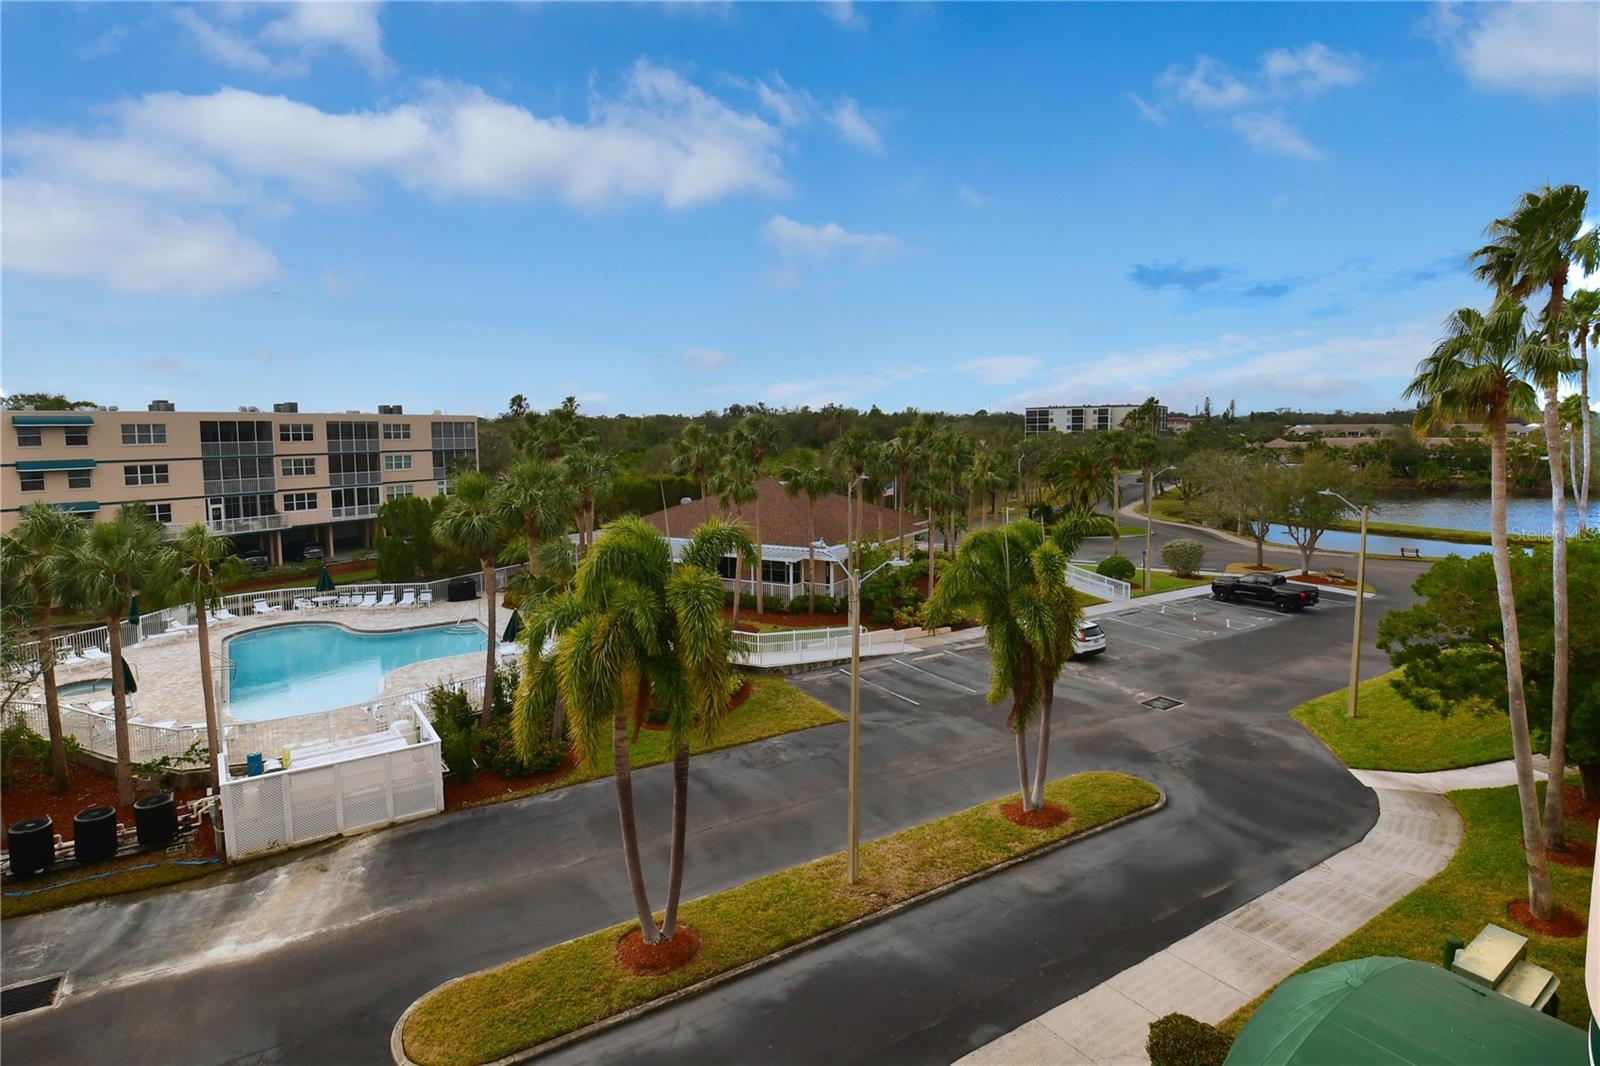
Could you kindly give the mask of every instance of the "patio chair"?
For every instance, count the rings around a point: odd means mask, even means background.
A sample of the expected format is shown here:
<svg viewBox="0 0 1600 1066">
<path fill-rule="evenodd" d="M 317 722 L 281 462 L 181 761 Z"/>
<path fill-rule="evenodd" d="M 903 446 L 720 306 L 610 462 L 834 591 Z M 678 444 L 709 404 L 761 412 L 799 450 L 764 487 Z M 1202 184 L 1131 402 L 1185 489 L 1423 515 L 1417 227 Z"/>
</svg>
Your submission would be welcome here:
<svg viewBox="0 0 1600 1066">
<path fill-rule="evenodd" d="M 395 599 L 393 589 L 386 589 L 382 597 L 375 605 L 380 608 L 395 607 Z"/>
<path fill-rule="evenodd" d="M 360 603 L 355 606 L 361 609 L 371 609 L 378 605 L 377 593 L 368 591 L 364 596 Z"/>
<path fill-rule="evenodd" d="M 253 602 L 252 607 L 253 612 L 257 614 L 266 614 L 275 613 L 282 610 L 282 608 L 270 604 L 264 599 L 260 599 Z"/>
<path fill-rule="evenodd" d="M 229 621 L 236 620 L 239 616 L 235 615 L 229 611 L 226 607 L 222 607 L 216 612 L 215 617 L 222 621 Z"/>
<path fill-rule="evenodd" d="M 340 593 L 336 606 L 340 608 L 346 608 L 354 606 L 359 602 L 358 598 L 353 594 L 348 592 Z"/>
<path fill-rule="evenodd" d="M 293 601 L 293 609 L 297 611 L 305 611 L 314 610 L 316 605 L 310 599 L 303 597 L 295 597 Z"/>
<path fill-rule="evenodd" d="M 419 601 L 419 605 L 431 605 L 434 601 L 433 591 L 431 587 L 425 587 L 420 591 Z"/>
<path fill-rule="evenodd" d="M 89 646 L 82 649 L 81 653 L 82 657 L 91 661 L 108 661 L 111 657 L 107 652 L 103 651 L 96 646 Z"/>
<path fill-rule="evenodd" d="M 412 588 L 406 588 L 403 593 L 397 605 L 403 607 L 410 607 L 416 605 L 416 590 Z"/>
</svg>

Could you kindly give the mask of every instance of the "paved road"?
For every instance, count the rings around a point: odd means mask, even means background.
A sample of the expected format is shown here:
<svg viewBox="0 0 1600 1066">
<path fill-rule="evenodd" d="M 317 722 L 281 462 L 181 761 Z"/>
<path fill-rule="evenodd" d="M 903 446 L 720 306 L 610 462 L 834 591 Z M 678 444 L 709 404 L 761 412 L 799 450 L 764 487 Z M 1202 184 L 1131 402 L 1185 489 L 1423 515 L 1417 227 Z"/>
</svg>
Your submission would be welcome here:
<svg viewBox="0 0 1600 1066">
<path fill-rule="evenodd" d="M 607 1056 L 693 1061 L 748 1059 L 946 1061 L 1106 977 L 1359 838 L 1377 814 L 1372 797 L 1281 712 L 1342 682 L 1349 607 L 1327 609 L 1154 650 L 1126 641 L 1062 679 L 1053 769 L 1114 768 L 1148 776 L 1169 792 L 1170 809 L 1125 830 L 1081 844 L 572 1051 L 569 1061 Z M 411 999 L 444 980 L 628 917 L 610 785 L 601 782 L 481 811 L 452 814 L 357 839 L 270 867 L 251 864 L 215 885 L 81 907 L 6 924 L 5 982 L 67 970 L 68 994 L 56 1009 L 6 1020 L 0 1038 L 11 1063 L 381 1062 L 390 1025 Z M 998 714 L 981 703 L 987 674 L 980 648 L 871 665 L 864 691 L 864 831 L 870 838 L 962 808 L 1014 788 L 1012 750 Z M 837 849 L 843 820 L 844 727 L 829 726 L 696 759 L 686 893 L 697 896 Z M 636 775 L 652 885 L 663 884 L 670 771 L 662 766 Z M 835 706 L 846 705 L 844 677 L 826 670 L 795 682 Z M 1162 692 L 1187 702 L 1176 712 L 1148 711 L 1137 700 Z"/>
</svg>

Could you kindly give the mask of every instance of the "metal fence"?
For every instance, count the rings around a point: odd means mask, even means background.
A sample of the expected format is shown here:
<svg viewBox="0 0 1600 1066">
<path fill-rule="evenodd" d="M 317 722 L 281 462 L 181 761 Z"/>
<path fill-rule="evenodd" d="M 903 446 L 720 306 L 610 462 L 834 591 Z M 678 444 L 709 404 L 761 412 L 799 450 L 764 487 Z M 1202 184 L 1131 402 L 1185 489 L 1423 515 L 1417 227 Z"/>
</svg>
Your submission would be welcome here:
<svg viewBox="0 0 1600 1066">
<path fill-rule="evenodd" d="M 851 627 L 827 627 L 797 630 L 753 632 L 735 631 L 734 638 L 742 653 L 742 661 L 748 665 L 762 667 L 823 660 L 851 654 Z M 897 630 L 870 630 L 860 627 L 862 654 L 884 654 L 905 649 L 905 632 Z"/>
<path fill-rule="evenodd" d="M 1093 570 L 1076 564 L 1069 563 L 1067 569 L 1067 582 L 1075 589 L 1106 599 L 1131 599 L 1131 586 L 1129 582 L 1108 577 L 1097 573 Z"/>
<path fill-rule="evenodd" d="M 150 723 L 129 721 L 128 730 L 131 762 L 147 762 L 163 757 L 177 757 L 185 754 L 196 741 L 205 742 L 204 710 L 200 709 L 193 717 L 199 721 Z M 60 710 L 63 736 L 70 736 L 85 750 L 106 758 L 116 759 L 116 729 L 114 716 L 63 703 Z M 8 704 L 7 711 L 17 715 L 37 734 L 48 737 L 47 711 L 42 702 L 17 699 Z"/>
</svg>

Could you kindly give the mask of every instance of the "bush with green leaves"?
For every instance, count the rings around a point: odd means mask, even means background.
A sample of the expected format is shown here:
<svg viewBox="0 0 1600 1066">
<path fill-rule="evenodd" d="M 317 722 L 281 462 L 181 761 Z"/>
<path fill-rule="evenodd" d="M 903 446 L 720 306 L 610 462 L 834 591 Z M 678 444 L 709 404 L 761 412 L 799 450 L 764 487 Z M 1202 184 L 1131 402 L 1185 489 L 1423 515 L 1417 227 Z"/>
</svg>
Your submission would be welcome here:
<svg viewBox="0 0 1600 1066">
<path fill-rule="evenodd" d="M 442 758 L 452 778 L 464 782 L 472 781 L 477 765 L 475 754 L 477 743 L 477 711 L 461 687 L 439 683 L 429 690 L 427 698 L 429 717 L 440 740 Z"/>
<path fill-rule="evenodd" d="M 1195 576 L 1199 572 L 1205 553 L 1204 545 L 1195 540 L 1184 538 L 1168 542 L 1161 550 L 1162 561 L 1174 575 L 1187 578 Z"/>
<path fill-rule="evenodd" d="M 568 758 L 566 740 L 549 737 L 547 729 L 539 730 L 533 753 L 527 761 L 519 758 L 512 732 L 514 702 L 520 671 L 516 662 L 505 662 L 497 668 L 490 724 L 486 729 L 479 726 L 477 707 L 461 688 L 447 684 L 435 685 L 428 693 L 429 716 L 441 740 L 441 753 L 453 779 L 470 783 L 477 769 L 485 769 L 508 778 L 547 773 L 559 767 Z"/>
<path fill-rule="evenodd" d="M 1095 573 L 1118 580 L 1129 582 L 1133 581 L 1137 574 L 1137 569 L 1130 559 L 1121 555 L 1112 555 L 1100 561 L 1095 568 Z"/>
<path fill-rule="evenodd" d="M 1173 1013 L 1159 1018 L 1149 1026 L 1146 1049 L 1152 1066 L 1222 1066 L 1231 1046 L 1231 1040 L 1216 1027 L 1183 1014 Z"/>
</svg>

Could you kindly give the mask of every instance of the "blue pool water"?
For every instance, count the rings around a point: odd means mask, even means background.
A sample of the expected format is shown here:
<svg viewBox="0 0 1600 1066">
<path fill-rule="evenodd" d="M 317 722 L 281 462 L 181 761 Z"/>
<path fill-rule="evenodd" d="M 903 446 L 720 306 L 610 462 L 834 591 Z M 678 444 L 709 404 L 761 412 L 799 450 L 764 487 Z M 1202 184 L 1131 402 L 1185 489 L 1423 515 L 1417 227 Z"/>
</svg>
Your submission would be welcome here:
<svg viewBox="0 0 1600 1066">
<path fill-rule="evenodd" d="M 226 655 L 232 662 L 226 712 L 240 719 L 257 720 L 309 713 L 358 703 L 378 695 L 385 673 L 419 661 L 485 650 L 485 631 L 478 625 L 454 625 L 378 633 L 357 633 L 329 623 L 274 626 L 243 634 L 226 642 Z"/>
<path fill-rule="evenodd" d="M 108 677 L 104 678 L 63 683 L 58 686 L 58 695 L 62 698 L 78 698 L 98 693 L 110 693 L 112 688 L 112 680 Z"/>
</svg>

